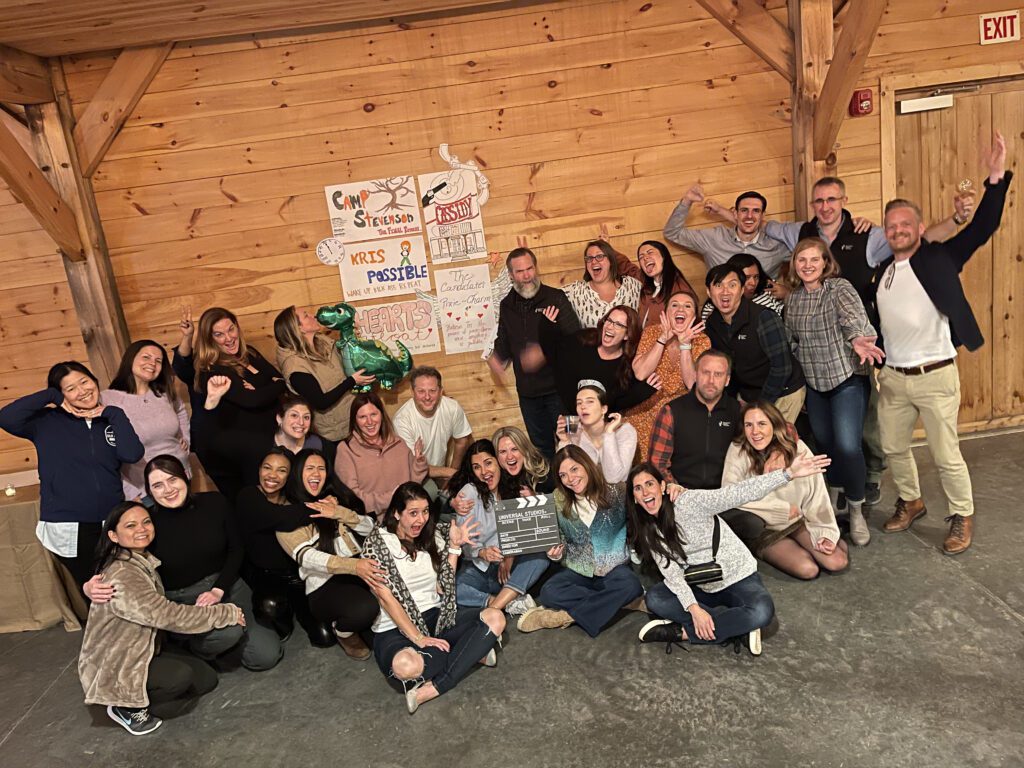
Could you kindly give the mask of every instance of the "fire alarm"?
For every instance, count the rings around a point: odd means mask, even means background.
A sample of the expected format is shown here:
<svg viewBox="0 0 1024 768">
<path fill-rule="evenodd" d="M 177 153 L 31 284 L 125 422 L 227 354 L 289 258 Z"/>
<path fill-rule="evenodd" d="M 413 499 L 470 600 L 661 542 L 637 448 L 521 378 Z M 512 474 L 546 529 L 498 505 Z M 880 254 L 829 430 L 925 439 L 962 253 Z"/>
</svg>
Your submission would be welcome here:
<svg viewBox="0 0 1024 768">
<path fill-rule="evenodd" d="M 873 95 L 870 89 L 855 90 L 849 105 L 849 112 L 850 116 L 863 116 L 871 114 L 873 109 Z"/>
</svg>

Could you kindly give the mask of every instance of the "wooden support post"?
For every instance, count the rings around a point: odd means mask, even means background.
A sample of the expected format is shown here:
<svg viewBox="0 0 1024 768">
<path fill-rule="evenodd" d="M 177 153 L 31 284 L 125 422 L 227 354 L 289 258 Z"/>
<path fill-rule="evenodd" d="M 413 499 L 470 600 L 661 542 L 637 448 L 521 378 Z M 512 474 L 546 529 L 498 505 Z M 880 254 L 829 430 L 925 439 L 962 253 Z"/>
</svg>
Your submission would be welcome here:
<svg viewBox="0 0 1024 768">
<path fill-rule="evenodd" d="M 832 150 L 844 118 L 854 88 L 862 73 L 888 0 L 859 0 L 856 14 L 852 14 L 845 22 L 816 106 L 814 124 L 814 160 L 824 160 Z"/>
<path fill-rule="evenodd" d="M 805 219 L 809 214 L 809 189 L 816 179 L 834 172 L 835 166 L 834 155 L 823 162 L 814 160 L 814 114 L 832 55 L 833 41 L 833 0 L 789 0 L 789 17 L 795 45 L 796 78 L 792 100 L 792 123 L 794 183 L 794 207 L 797 219 Z"/>
<path fill-rule="evenodd" d="M 174 44 L 170 42 L 147 47 L 124 49 L 83 113 L 74 128 L 74 137 L 84 177 L 91 177 L 108 149 L 171 50 Z"/>
<path fill-rule="evenodd" d="M 14 194 L 25 206 L 68 258 L 83 259 L 83 246 L 74 214 L 57 191 L 48 181 L 33 159 L 28 155 L 11 129 L 4 124 L 0 124 L 0 175 Z"/>
<path fill-rule="evenodd" d="M 794 43 L 790 32 L 770 14 L 755 0 L 696 0 L 702 7 L 778 72 L 790 82 L 794 82 Z"/>
<path fill-rule="evenodd" d="M 29 131 L 27 126 L 20 118 L 0 105 L 0 124 L 8 129 L 25 152 L 30 157 L 34 156 L 34 151 Z"/>
<path fill-rule="evenodd" d="M 25 108 L 40 166 L 74 213 L 86 257 L 79 261 L 64 260 L 68 280 L 92 370 L 102 381 L 109 382 L 116 372 L 129 338 L 90 181 L 82 176 L 71 130 L 73 115 L 60 59 L 53 59 L 50 67 L 57 102 Z"/>
<path fill-rule="evenodd" d="M 45 60 L 31 54 L 0 44 L 0 101 L 18 104 L 34 104 L 52 102 L 54 98 L 49 69 Z"/>
</svg>

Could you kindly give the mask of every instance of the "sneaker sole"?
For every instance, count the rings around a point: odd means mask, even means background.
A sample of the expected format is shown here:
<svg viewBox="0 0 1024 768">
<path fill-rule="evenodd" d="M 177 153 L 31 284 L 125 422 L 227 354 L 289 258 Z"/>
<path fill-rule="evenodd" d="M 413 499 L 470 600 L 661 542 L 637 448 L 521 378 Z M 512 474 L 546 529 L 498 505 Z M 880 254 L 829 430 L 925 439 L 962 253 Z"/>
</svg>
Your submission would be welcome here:
<svg viewBox="0 0 1024 768">
<path fill-rule="evenodd" d="M 748 633 L 748 649 L 751 654 L 756 657 L 762 655 L 762 643 L 760 629 Z"/>
<path fill-rule="evenodd" d="M 158 719 L 152 727 L 144 731 L 134 731 L 119 718 L 113 711 L 114 707 L 108 704 L 107 713 L 111 720 L 122 727 L 124 729 L 132 736 L 140 736 L 149 734 L 156 730 L 161 726 L 163 721 Z"/>
<path fill-rule="evenodd" d="M 645 634 L 653 628 L 658 626 L 662 626 L 673 623 L 671 620 L 656 619 L 647 622 L 640 630 L 638 634 L 638 640 L 643 643 Z"/>
</svg>

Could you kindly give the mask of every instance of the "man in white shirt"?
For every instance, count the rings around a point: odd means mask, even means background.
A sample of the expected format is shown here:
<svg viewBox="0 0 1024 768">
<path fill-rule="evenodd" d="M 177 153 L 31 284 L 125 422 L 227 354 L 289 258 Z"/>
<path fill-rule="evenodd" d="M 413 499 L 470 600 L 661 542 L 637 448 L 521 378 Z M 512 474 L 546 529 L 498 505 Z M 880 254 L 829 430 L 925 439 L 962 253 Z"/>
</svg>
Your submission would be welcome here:
<svg viewBox="0 0 1024 768">
<path fill-rule="evenodd" d="M 880 389 L 879 412 L 881 442 L 899 492 L 896 510 L 883 527 L 886 532 L 904 531 L 926 511 L 910 446 L 915 423 L 921 418 L 948 504 L 950 530 L 942 548 L 946 554 L 960 554 L 972 543 L 974 507 L 970 475 L 959 448 L 957 425 L 960 394 L 956 347 L 962 345 L 973 352 L 985 342 L 962 286 L 960 275 L 968 259 L 991 238 L 999 225 L 1012 172 L 1006 170 L 1006 144 L 997 131 L 987 160 L 990 173 L 985 182 L 985 193 L 973 220 L 963 231 L 943 243 L 927 242 L 919 206 L 903 198 L 888 202 L 885 211 L 885 232 L 894 256 L 881 264 L 874 297 L 886 359 L 878 377 Z"/>
<path fill-rule="evenodd" d="M 411 371 L 412 398 L 401 406 L 395 414 L 393 421 L 396 431 L 412 450 L 418 438 L 422 441 L 423 451 L 429 463 L 428 480 L 424 485 L 432 498 L 436 498 L 454 474 L 472 440 L 472 430 L 464 411 L 457 401 L 443 394 L 442 377 L 436 368 L 425 366 L 418 366 Z"/>
</svg>

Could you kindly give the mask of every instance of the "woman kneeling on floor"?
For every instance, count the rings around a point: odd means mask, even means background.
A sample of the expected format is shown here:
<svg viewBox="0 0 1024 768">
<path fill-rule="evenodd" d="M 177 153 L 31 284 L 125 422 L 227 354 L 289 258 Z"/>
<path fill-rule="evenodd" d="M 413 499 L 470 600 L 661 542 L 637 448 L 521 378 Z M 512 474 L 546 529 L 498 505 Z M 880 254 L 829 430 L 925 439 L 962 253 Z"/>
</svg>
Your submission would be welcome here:
<svg viewBox="0 0 1024 768">
<path fill-rule="evenodd" d="M 592 637 L 596 637 L 621 609 L 628 607 L 643 595 L 643 588 L 630 566 L 626 538 L 625 483 L 607 484 L 599 469 L 582 448 L 570 444 L 555 454 L 553 465 L 557 474 L 556 500 L 557 518 L 563 543 L 549 550 L 547 556 L 553 560 L 565 559 L 563 567 L 548 580 L 539 593 L 542 607 L 531 608 L 521 617 L 517 625 L 520 631 L 529 632 L 544 628 L 564 628 L 576 623 Z"/>
<path fill-rule="evenodd" d="M 182 705 L 213 690 L 218 682 L 217 673 L 201 660 L 189 655 L 158 651 L 157 630 L 194 634 L 246 623 L 241 608 L 228 602 L 202 606 L 177 603 L 166 599 L 157 570 L 161 562 L 146 550 L 156 534 L 148 511 L 138 502 L 123 502 L 114 507 L 103 524 L 103 534 L 97 548 L 97 572 L 116 592 L 116 597 L 101 604 L 91 604 L 78 666 L 86 704 L 107 705 L 108 716 L 133 735 L 143 735 L 157 729 L 163 721 L 149 713 L 148 706 L 174 703 Z"/>
<path fill-rule="evenodd" d="M 504 499 L 518 498 L 520 489 L 518 481 L 505 473 L 499 464 L 494 446 L 489 439 L 475 441 L 467 450 L 461 466 L 453 479 L 451 488 L 460 488 L 458 497 L 473 504 L 465 519 L 477 523 L 478 540 L 463 547 L 465 561 L 457 573 L 456 586 L 457 603 L 461 607 L 489 607 L 505 611 L 510 615 L 521 615 L 537 604 L 527 592 L 540 578 L 551 563 L 543 552 L 516 556 L 503 556 L 498 544 L 495 504 Z"/>
<path fill-rule="evenodd" d="M 800 455 L 787 468 L 715 490 L 684 490 L 674 486 L 668 495 L 662 473 L 647 461 L 632 469 L 627 483 L 633 492 L 626 505 L 629 517 L 630 542 L 645 566 L 656 565 L 666 580 L 650 588 L 645 597 L 647 610 L 659 618 L 642 627 L 639 637 L 642 642 L 666 642 L 713 643 L 746 637 L 751 654 L 761 654 L 760 629 L 770 623 L 775 607 L 757 572 L 756 561 L 728 525 L 719 520 L 718 514 L 762 497 L 798 478 L 819 474 L 831 461 L 825 456 Z"/>
<path fill-rule="evenodd" d="M 374 653 L 377 663 L 394 687 L 404 691 L 408 711 L 413 714 L 420 705 L 454 688 L 477 663 L 493 667 L 497 663 L 494 648 L 506 626 L 503 612 L 493 608 L 457 610 L 454 573 L 463 545 L 475 543 L 478 524 L 461 519 L 438 525 L 429 513 L 430 496 L 419 483 L 405 482 L 396 489 L 380 526 L 364 542 L 363 557 L 375 559 L 385 569 L 387 586 L 373 587 L 382 609 L 374 625 Z"/>
<path fill-rule="evenodd" d="M 838 526 L 823 475 L 815 474 L 778 488 L 758 500 L 745 503 L 739 507 L 764 519 L 766 529 L 754 547 L 756 557 L 799 579 L 815 579 L 822 569 L 833 573 L 845 569 L 849 564 L 847 544 L 841 540 Z M 792 435 L 780 411 L 771 403 L 756 401 L 743 405 L 740 421 L 744 430 L 730 447 L 725 458 L 722 481 L 723 486 L 787 467 L 798 456 L 811 456 L 809 447 Z"/>
</svg>

